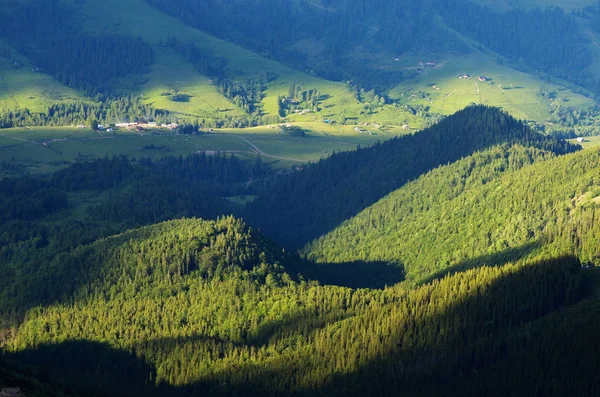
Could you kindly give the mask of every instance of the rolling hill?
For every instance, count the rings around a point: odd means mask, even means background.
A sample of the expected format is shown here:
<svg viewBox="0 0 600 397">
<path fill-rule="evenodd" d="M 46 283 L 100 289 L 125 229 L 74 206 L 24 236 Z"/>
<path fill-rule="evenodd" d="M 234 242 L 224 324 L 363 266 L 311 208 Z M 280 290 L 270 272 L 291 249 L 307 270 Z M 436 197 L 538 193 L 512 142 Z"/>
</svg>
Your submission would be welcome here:
<svg viewBox="0 0 600 397">
<path fill-rule="evenodd" d="M 311 262 L 288 252 L 235 217 L 221 216 L 214 220 L 187 218 L 149 224 L 167 218 L 207 211 L 217 214 L 228 210 L 217 194 L 252 188 L 245 183 L 247 176 L 273 176 L 271 169 L 223 155 L 131 161 L 122 157 L 80 162 L 49 175 L 2 179 L 0 238 L 0 337 L 1 356 L 0 387 L 22 386 L 25 392 L 47 395 L 47 385 L 57 384 L 54 394 L 111 396 L 282 395 L 481 395 L 560 395 L 569 392 L 584 394 L 600 386 L 596 377 L 599 281 L 595 265 L 598 257 L 597 196 L 598 151 L 591 149 L 570 153 L 578 147 L 538 134 L 500 110 L 478 106 L 468 108 L 444 120 L 439 126 L 411 136 L 410 146 L 398 138 L 371 148 L 334 156 L 302 172 L 277 174 L 282 181 L 341 167 L 346 176 L 359 175 L 364 166 L 384 181 L 396 173 L 390 153 L 409 149 L 416 156 L 401 187 L 304 249 Z M 454 141 L 456 158 L 416 167 L 428 152 L 448 151 Z M 304 212 L 318 230 L 323 220 Z M 266 183 L 258 191 L 270 191 Z"/>
<path fill-rule="evenodd" d="M 372 147 L 351 152 L 339 153 L 308 167 L 302 171 L 276 182 L 265 190 L 253 202 L 248 204 L 245 215 L 248 222 L 289 247 L 298 248 L 332 230 L 341 223 L 396 189 L 432 169 L 491 146 L 503 143 L 519 143 L 545 149 L 558 153 L 565 153 L 577 149 L 568 143 L 543 136 L 501 110 L 482 106 L 471 106 L 418 133 L 390 140 Z"/>
<path fill-rule="evenodd" d="M 599 259 L 597 233 L 598 189 L 595 175 L 598 171 L 598 151 L 594 149 L 558 157 L 520 147 L 498 147 L 465 158 L 451 165 L 434 170 L 385 197 L 353 218 L 346 221 L 332 232 L 309 244 L 303 251 L 307 257 L 319 262 L 330 263 L 358 260 L 369 262 L 380 261 L 398 264 L 405 269 L 408 279 L 414 281 L 425 280 L 475 265 L 496 263 L 543 252 L 576 254 L 586 265 L 596 265 Z"/>
<path fill-rule="evenodd" d="M 121 50 L 115 45 L 112 53 L 98 47 L 86 59 L 75 63 L 85 70 L 96 64 L 117 64 L 129 62 L 130 74 L 95 81 L 108 81 L 108 86 L 101 87 L 62 78 L 62 69 L 72 62 L 74 47 L 65 49 L 57 64 L 47 64 L 50 57 L 37 48 L 44 45 L 42 38 L 54 34 L 56 24 L 49 20 L 45 29 L 42 15 L 28 17 L 29 7 L 43 9 L 49 5 L 43 0 L 35 0 L 18 7 L 5 7 L 4 18 L 26 25 L 34 18 L 39 26 L 20 32 L 11 24 L 4 35 L 0 60 L 0 103 L 3 109 L 28 108 L 36 112 L 45 112 L 50 105 L 80 101 L 94 103 L 98 98 L 92 94 L 99 89 L 109 95 L 141 96 L 147 105 L 172 113 L 171 119 L 203 120 L 205 125 L 243 126 L 278 122 L 282 113 L 291 122 L 310 122 L 328 120 L 352 124 L 364 123 L 421 128 L 472 103 L 501 107 L 516 117 L 534 121 L 550 129 L 558 125 L 570 128 L 563 115 L 558 116 L 555 108 L 586 110 L 594 103 L 584 89 L 547 74 L 541 75 L 527 66 L 514 65 L 511 60 L 479 44 L 472 37 L 454 31 L 451 26 L 426 23 L 413 34 L 423 31 L 423 40 L 407 39 L 411 44 L 394 51 L 391 42 L 379 49 L 367 47 L 363 41 L 371 40 L 370 34 L 359 36 L 372 29 L 370 23 L 350 22 L 357 29 L 349 39 L 352 45 L 338 63 L 345 72 L 335 80 L 320 77 L 310 66 L 327 65 L 333 57 L 332 44 L 325 38 L 318 40 L 311 38 L 313 24 L 303 24 L 309 18 L 323 19 L 333 28 L 331 17 L 314 3 L 298 2 L 298 8 L 293 4 L 287 13 L 299 12 L 297 19 L 289 28 L 293 35 L 283 45 L 284 53 L 269 52 L 277 43 L 262 43 L 257 32 L 245 42 L 234 28 L 216 29 L 204 23 L 204 32 L 177 9 L 186 10 L 187 2 L 167 3 L 138 0 L 111 1 L 100 6 L 97 2 L 63 0 L 53 5 L 54 20 L 64 18 L 62 25 L 87 38 L 87 42 L 94 40 L 137 38 L 153 54 L 150 62 L 137 70 L 138 55 L 131 59 L 132 49 Z M 278 98 L 287 97 L 293 84 L 301 92 L 316 91 L 319 95 L 316 114 L 307 104 L 299 102 L 285 110 L 281 110 Z M 234 18 L 223 8 L 210 8 L 206 3 L 198 14 L 204 19 Z M 239 12 L 251 15 L 262 10 L 258 2 L 239 3 Z M 434 39 L 445 35 L 454 39 L 446 51 L 432 47 Z M 336 6 L 332 3 L 326 6 L 334 16 L 353 9 L 352 1 Z M 283 29 L 280 25 L 264 22 L 263 29 Z M 313 60 L 302 51 L 310 53 L 325 48 Z M 263 80 L 254 95 L 247 88 Z M 295 108 L 312 110 L 306 113 L 293 112 Z M 469 79 L 459 80 L 457 75 L 469 74 Z M 486 76 L 486 82 L 478 82 L 478 76 Z M 332 70 L 331 66 L 323 66 L 323 73 Z M 421 66 L 425 60 L 436 66 Z M 366 76 L 375 76 L 375 82 L 369 82 Z M 74 122 L 87 121 L 76 115 Z M 30 38 L 26 44 L 21 41 L 25 35 Z M 591 133 L 577 123 L 582 132 Z M 183 100 L 173 100 L 178 94 Z"/>
</svg>

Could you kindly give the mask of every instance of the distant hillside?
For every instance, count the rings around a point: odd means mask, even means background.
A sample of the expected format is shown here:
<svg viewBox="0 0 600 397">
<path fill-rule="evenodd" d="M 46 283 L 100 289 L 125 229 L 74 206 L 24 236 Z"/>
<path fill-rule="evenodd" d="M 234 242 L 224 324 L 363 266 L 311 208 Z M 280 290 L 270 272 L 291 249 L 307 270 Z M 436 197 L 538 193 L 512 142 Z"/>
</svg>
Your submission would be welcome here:
<svg viewBox="0 0 600 397">
<path fill-rule="evenodd" d="M 403 133 L 398 127 L 422 128 L 473 103 L 499 106 L 518 118 L 537 121 L 539 127 L 571 134 L 595 134 L 600 112 L 590 97 L 597 86 L 595 46 L 582 37 L 596 34 L 585 26 L 598 15 L 592 6 L 569 15 L 559 10 L 514 10 L 507 13 L 465 2 L 458 8 L 442 0 L 410 1 L 395 3 L 340 0 L 320 2 L 292 1 L 277 6 L 261 1 L 224 2 L 216 0 L 166 2 L 161 0 L 107 0 L 101 4 L 91 1 L 8 0 L 0 12 L 0 21 L 5 28 L 0 34 L 0 127 L 87 124 L 95 118 L 107 123 L 141 119 L 196 122 L 204 128 L 243 127 L 280 123 L 281 118 L 294 122 L 379 125 L 396 127 L 394 134 Z M 487 77 L 480 85 L 478 76 Z M 516 23 L 527 19 L 531 24 Z M 463 81 L 457 76 L 470 75 Z"/>
<path fill-rule="evenodd" d="M 309 241 L 324 234 L 394 190 L 434 168 L 491 146 L 503 143 L 520 143 L 561 154 L 576 150 L 574 145 L 544 137 L 500 110 L 481 106 L 474 106 L 459 112 L 436 125 L 416 134 L 394 139 L 367 149 L 360 149 L 354 152 L 339 153 L 275 183 L 247 207 L 245 218 L 263 232 L 288 246 L 299 248 Z"/>
<path fill-rule="evenodd" d="M 600 152 L 593 150 L 557 157 L 531 149 L 499 147 L 468 157 L 453 164 L 436 169 L 387 196 L 325 236 L 309 244 L 303 251 L 310 258 L 319 262 L 343 262 L 352 260 L 392 262 L 404 268 L 409 280 L 423 280 L 477 265 L 504 263 L 515 258 L 548 252 L 554 255 L 566 253 L 577 255 L 584 264 L 598 265 L 600 256 L 600 230 L 596 221 L 600 211 L 597 175 L 600 169 Z"/>
</svg>

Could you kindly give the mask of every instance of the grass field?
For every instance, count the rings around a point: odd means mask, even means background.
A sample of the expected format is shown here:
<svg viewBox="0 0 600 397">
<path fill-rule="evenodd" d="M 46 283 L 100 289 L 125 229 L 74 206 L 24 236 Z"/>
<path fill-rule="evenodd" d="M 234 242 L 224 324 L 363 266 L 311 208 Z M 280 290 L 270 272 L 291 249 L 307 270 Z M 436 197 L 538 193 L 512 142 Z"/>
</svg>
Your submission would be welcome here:
<svg viewBox="0 0 600 397">
<path fill-rule="evenodd" d="M 390 95 L 404 103 L 430 106 L 432 110 L 444 114 L 451 114 L 472 103 L 492 105 L 500 107 L 507 111 L 517 118 L 540 121 L 547 120 L 550 115 L 546 109 L 546 105 L 539 99 L 538 94 L 541 87 L 557 91 L 559 97 L 566 101 L 569 105 L 585 107 L 594 104 L 592 100 L 558 85 L 541 81 L 529 75 L 501 65 L 480 54 L 475 54 L 470 56 L 450 58 L 439 63 L 434 68 L 425 68 L 411 81 L 400 84 L 391 91 Z M 479 80 L 479 76 L 486 76 L 490 81 L 483 82 Z M 470 75 L 468 79 L 459 79 L 459 75 Z"/>
<path fill-rule="evenodd" d="M 77 92 L 59 83 L 46 74 L 33 71 L 34 66 L 24 57 L 12 50 L 12 60 L 0 55 L 0 109 L 14 109 L 18 107 L 31 109 L 33 111 L 45 111 L 51 104 L 65 100 L 70 100 L 82 97 Z M 15 67 L 14 62 L 16 61 L 21 66 Z M 6 44 L 0 41 L 1 45 L 5 46 Z"/>
<path fill-rule="evenodd" d="M 589 137 L 584 137 L 584 142 L 580 143 L 579 144 L 585 149 L 592 149 L 600 147 L 600 136 L 593 136 Z M 573 143 L 577 143 L 577 139 L 574 139 L 568 140 Z"/>
<path fill-rule="evenodd" d="M 90 159 L 122 154 L 132 158 L 159 158 L 171 155 L 176 156 L 203 152 L 210 154 L 217 152 L 232 153 L 242 158 L 253 160 L 260 155 L 264 161 L 276 167 L 286 168 L 296 164 L 301 164 L 327 157 L 335 151 L 353 150 L 359 145 L 363 147 L 394 136 L 395 132 L 382 132 L 376 136 L 360 135 L 347 126 L 339 129 L 329 126 L 324 126 L 308 132 L 307 136 L 298 138 L 276 133 L 276 129 L 265 127 L 250 129 L 230 129 L 208 134 L 196 135 L 178 135 L 156 132 L 142 134 L 120 130 L 116 135 L 109 134 L 103 135 L 87 129 L 81 130 L 73 128 L 24 128 L 0 130 L 0 160 L 15 164 L 32 173 L 47 173 L 75 162 L 78 158 Z M 303 128 L 310 128 L 311 124 L 305 124 Z"/>
</svg>

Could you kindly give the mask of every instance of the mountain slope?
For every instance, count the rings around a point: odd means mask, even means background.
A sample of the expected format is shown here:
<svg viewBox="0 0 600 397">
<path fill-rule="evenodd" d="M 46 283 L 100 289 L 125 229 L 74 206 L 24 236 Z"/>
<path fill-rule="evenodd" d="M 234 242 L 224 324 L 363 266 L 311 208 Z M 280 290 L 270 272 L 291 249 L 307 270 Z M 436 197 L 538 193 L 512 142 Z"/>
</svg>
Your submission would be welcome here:
<svg viewBox="0 0 600 397">
<path fill-rule="evenodd" d="M 322 235 L 407 182 L 440 165 L 455 161 L 476 151 L 501 143 L 519 143 L 548 149 L 557 153 L 564 153 L 575 150 L 574 146 L 544 137 L 498 109 L 481 106 L 473 106 L 461 111 L 430 128 L 416 134 L 394 139 L 356 152 L 339 153 L 277 182 L 246 207 L 246 219 L 268 235 L 289 246 L 299 248 L 309 241 Z"/>
<path fill-rule="evenodd" d="M 208 24 L 197 25 L 186 19 L 215 21 L 259 12 L 262 4 L 250 2 L 212 8 L 203 3 L 193 4 L 194 11 L 184 12 L 186 4 L 156 2 L 157 8 L 142 0 L 109 0 L 101 6 L 96 2 L 67 0 L 56 2 L 38 0 L 21 3 L 7 0 L 8 6 L 3 11 L 8 29 L 3 35 L 8 47 L 18 47 L 4 59 L 9 64 L 18 53 L 29 55 L 20 64 L 42 69 L 31 73 L 28 67 L 17 70 L 0 65 L 0 86 L 12 91 L 0 96 L 4 108 L 14 110 L 17 106 L 43 112 L 51 105 L 81 101 L 93 104 L 97 98 L 83 95 L 99 91 L 112 96 L 142 96 L 146 105 L 171 112 L 170 119 L 200 120 L 206 128 L 222 126 L 237 127 L 277 123 L 281 114 L 291 121 L 306 122 L 329 120 L 352 124 L 367 122 L 395 126 L 407 125 L 419 129 L 439 119 L 438 113 L 450 114 L 472 103 L 501 106 L 516 117 L 568 126 L 567 122 L 553 114 L 552 106 L 560 106 L 572 113 L 581 112 L 593 104 L 592 100 L 574 92 L 584 90 L 549 76 L 537 76 L 535 70 L 498 64 L 494 51 L 483 49 L 472 39 L 454 33 L 446 26 L 437 27 L 438 18 L 421 17 L 411 23 L 418 33 L 403 29 L 404 33 L 424 39 L 399 40 L 397 49 L 376 47 L 366 52 L 361 43 L 383 35 L 368 27 L 388 20 L 372 15 L 362 23 L 349 16 L 351 33 L 327 45 L 317 42 L 335 36 L 331 33 L 339 18 L 308 2 L 288 3 L 290 13 L 301 12 L 294 18 L 284 18 L 294 23 L 274 24 L 279 34 L 264 42 L 269 51 L 237 39 L 241 35 L 228 36 L 229 26 L 213 31 Z M 300 103 L 283 110 L 279 101 L 288 95 L 293 85 L 300 92 L 318 92 L 316 104 Z M 49 75 L 67 85 L 46 82 L 46 88 L 32 87 L 26 93 L 14 84 L 27 77 L 41 84 Z M 312 53 L 320 49 L 326 60 L 318 63 L 322 72 L 317 74 L 305 65 L 303 52 Z M 470 49 L 458 55 L 447 48 L 431 51 L 431 45 L 447 36 L 453 44 Z M 34 19 L 15 17 L 13 4 L 43 10 Z M 52 29 L 69 30 L 71 37 L 82 36 L 84 42 L 98 45 L 80 45 L 79 40 L 43 39 L 53 36 Z M 478 88 L 476 79 L 458 82 L 457 75 L 466 73 L 485 74 L 492 80 Z M 129 72 L 98 79 L 97 65 L 102 65 L 102 70 L 118 69 L 115 65 L 127 66 Z M 325 73 L 334 69 L 329 58 L 337 59 L 344 76 L 334 79 Z M 290 42 L 281 55 L 273 50 L 285 34 L 291 33 Z M 352 1 L 337 7 L 344 14 L 360 7 Z M 256 35 L 272 25 L 261 22 L 261 28 L 244 37 L 256 43 Z M 328 32 L 315 42 L 311 37 L 319 25 Z M 435 60 L 438 65 L 434 69 L 418 66 L 424 60 Z M 538 95 L 541 90 L 555 93 L 552 100 Z M 345 39 L 354 47 L 345 52 Z M 196 48 L 193 52 L 182 51 L 182 46 Z M 40 31 L 39 26 L 50 26 L 51 31 Z M 176 37 L 180 47 L 168 44 Z M 101 44 L 116 39 L 108 48 Z M 84 116 L 71 123 L 86 122 Z M 130 43 L 128 50 L 123 51 L 125 41 Z M 372 84 L 368 82 L 371 75 L 377 81 Z M 35 29 L 28 28 L 35 19 Z M 56 13 L 45 11 L 50 6 Z M 410 52 L 405 46 L 418 49 Z M 295 112 L 296 108 L 310 113 Z"/>
<path fill-rule="evenodd" d="M 408 278 L 413 281 L 483 263 L 490 264 L 501 263 L 514 258 L 546 252 L 576 254 L 585 264 L 597 264 L 599 256 L 597 217 L 599 213 L 598 198 L 599 191 L 597 176 L 600 165 L 600 156 L 596 149 L 554 158 L 542 153 L 534 154 L 530 149 L 516 148 L 510 149 L 498 148 L 463 159 L 454 164 L 437 169 L 392 193 L 325 236 L 309 244 L 303 251 L 308 257 L 319 262 L 342 262 L 350 260 L 377 261 L 388 261 L 404 266 Z M 544 160 L 530 165 L 531 160 L 541 155 Z"/>
</svg>

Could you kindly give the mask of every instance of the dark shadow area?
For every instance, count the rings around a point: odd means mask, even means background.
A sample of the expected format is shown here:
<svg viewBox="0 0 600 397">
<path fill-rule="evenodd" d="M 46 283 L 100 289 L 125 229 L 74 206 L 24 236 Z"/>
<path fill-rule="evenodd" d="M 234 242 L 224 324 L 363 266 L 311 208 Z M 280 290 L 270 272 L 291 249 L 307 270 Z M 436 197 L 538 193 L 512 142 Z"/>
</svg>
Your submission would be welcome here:
<svg viewBox="0 0 600 397">
<path fill-rule="evenodd" d="M 567 142 L 545 137 L 498 109 L 481 106 L 471 106 L 444 119 L 439 123 L 416 134 L 405 135 L 353 151 L 335 153 L 329 157 L 306 167 L 301 171 L 277 180 L 260 193 L 256 199 L 245 208 L 244 217 L 251 225 L 289 249 L 300 249 L 311 241 L 325 235 L 390 193 L 437 167 L 455 162 L 478 151 L 501 145 L 521 145 L 550 151 L 558 155 L 572 152 L 581 148 Z"/>
<path fill-rule="evenodd" d="M 306 389 L 306 394 L 356 396 L 368 395 L 393 396 L 540 396 L 595 395 L 594 391 L 600 390 L 600 379 L 595 371 L 600 364 L 600 346 L 597 335 L 600 330 L 600 306 L 592 304 L 590 309 L 577 303 L 596 300 L 583 285 L 589 276 L 582 276 L 572 285 L 562 282 L 573 275 L 582 275 L 579 260 L 571 255 L 558 258 L 543 260 L 497 279 L 483 290 L 452 305 L 443 311 L 423 318 L 415 324 L 418 334 L 423 334 L 410 349 L 403 349 L 397 344 L 354 373 L 334 376 L 315 394 Z M 391 340 L 403 339 L 400 330 Z"/>
<path fill-rule="evenodd" d="M 29 377 L 41 383 L 55 383 L 74 395 L 103 396 L 117 396 L 121 397 L 151 395 L 157 395 L 163 391 L 155 387 L 151 380 L 155 378 L 156 371 L 153 367 L 148 365 L 130 353 L 113 349 L 105 344 L 87 341 L 71 341 L 54 345 L 44 345 L 5 356 L 6 362 L 15 368 L 19 368 L 23 373 L 29 373 Z M 19 383 L 10 386 L 22 387 L 27 391 L 25 385 Z"/>
<path fill-rule="evenodd" d="M 399 283 L 405 279 L 405 272 L 403 267 L 397 264 L 379 261 L 372 262 L 354 261 L 355 262 L 333 263 L 308 263 L 303 275 L 310 279 L 318 281 L 321 285 L 332 285 L 353 288 L 362 288 L 381 289 Z"/>
<path fill-rule="evenodd" d="M 427 284 L 435 280 L 438 280 L 451 275 L 471 269 L 483 266 L 501 266 L 518 260 L 526 256 L 535 250 L 542 247 L 540 241 L 536 241 L 517 247 L 508 248 L 502 251 L 482 256 L 464 261 L 458 264 L 438 271 L 418 281 L 417 285 Z"/>
</svg>

